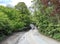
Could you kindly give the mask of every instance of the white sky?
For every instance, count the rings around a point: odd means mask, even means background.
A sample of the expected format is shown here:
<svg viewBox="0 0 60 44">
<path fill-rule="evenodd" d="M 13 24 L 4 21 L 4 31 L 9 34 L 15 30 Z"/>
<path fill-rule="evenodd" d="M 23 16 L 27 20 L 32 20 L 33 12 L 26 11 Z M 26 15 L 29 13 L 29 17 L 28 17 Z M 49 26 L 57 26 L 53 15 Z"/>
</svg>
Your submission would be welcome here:
<svg viewBox="0 0 60 44">
<path fill-rule="evenodd" d="M 30 2 L 33 0 L 9 0 L 12 2 L 6 2 L 7 0 L 1 0 L 4 2 L 5 1 L 5 3 L 0 3 L 0 5 L 5 5 L 12 4 L 10 5 L 14 6 L 19 2 L 25 2 L 28 7 L 31 6 L 32 3 Z"/>
</svg>

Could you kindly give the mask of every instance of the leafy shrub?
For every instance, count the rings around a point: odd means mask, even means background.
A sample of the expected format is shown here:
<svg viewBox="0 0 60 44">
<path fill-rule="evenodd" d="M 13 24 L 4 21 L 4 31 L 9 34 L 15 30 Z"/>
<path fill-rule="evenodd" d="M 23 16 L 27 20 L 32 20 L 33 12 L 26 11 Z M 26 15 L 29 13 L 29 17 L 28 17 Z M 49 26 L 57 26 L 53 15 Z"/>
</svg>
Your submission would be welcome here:
<svg viewBox="0 0 60 44">
<path fill-rule="evenodd" d="M 59 42 L 60 40 L 60 33 L 55 33 L 57 34 L 54 34 L 53 38 L 58 40 Z"/>
<path fill-rule="evenodd" d="M 51 10 L 47 8 L 43 14 L 41 11 L 37 11 L 37 14 L 34 14 L 34 16 L 33 20 L 39 28 L 39 30 L 38 28 L 39 32 L 44 34 L 57 40 L 60 40 L 60 34 L 59 36 L 60 32 L 60 25 L 57 20 L 55 16 L 50 16 L 50 11 L 48 10 Z M 55 23 L 55 21 L 56 21 L 56 22 Z"/>
<path fill-rule="evenodd" d="M 30 19 L 29 19 L 29 15 L 23 14 L 22 13 L 21 14 L 20 11 L 13 8 L 8 8 L 8 7 L 0 6 L 0 39 L 1 39 L 1 37 L 3 38 L 4 35 L 9 35 L 14 32 L 13 32 L 18 31 L 18 30 L 21 31 L 21 30 L 24 30 L 22 28 L 25 27 L 30 24 Z M 2 36 L 1 36 L 2 35 Z"/>
</svg>

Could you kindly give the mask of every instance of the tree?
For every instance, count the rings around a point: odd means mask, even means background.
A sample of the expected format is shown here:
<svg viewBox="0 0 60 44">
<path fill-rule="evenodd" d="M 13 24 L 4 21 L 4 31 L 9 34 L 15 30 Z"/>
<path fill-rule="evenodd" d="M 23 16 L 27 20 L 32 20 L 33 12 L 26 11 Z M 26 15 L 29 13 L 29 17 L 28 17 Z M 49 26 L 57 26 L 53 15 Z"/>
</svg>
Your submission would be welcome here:
<svg viewBox="0 0 60 44">
<path fill-rule="evenodd" d="M 60 22 L 60 17 L 59 19 L 60 9 L 60 0 L 41 0 L 41 1 L 44 6 L 44 8 L 50 7 L 49 6 L 49 1 L 50 3 L 50 4 L 54 5 L 54 8 L 50 15 L 52 16 L 56 16 L 56 17 L 58 21 L 59 24 Z"/>
<path fill-rule="evenodd" d="M 30 17 L 29 19 L 30 16 L 26 14 L 28 13 L 24 14 L 20 12 L 22 11 L 16 10 L 18 9 L 8 7 L 0 6 L 0 41 L 1 39 L 4 35 L 6 36 L 11 34 L 16 31 L 23 31 L 25 30 L 22 28 L 29 26 L 30 22 Z M 25 29 L 26 31 L 27 29 L 28 28 Z M 30 29 L 28 29 L 28 30 L 29 30 Z"/>
<path fill-rule="evenodd" d="M 42 33 L 50 37 L 51 37 L 58 40 L 60 40 L 60 35 L 59 34 L 60 34 L 60 23 L 57 22 L 60 21 L 60 20 L 56 20 L 59 19 L 58 17 L 55 16 L 55 14 L 59 14 L 58 12 L 60 11 L 60 7 L 59 7 L 60 5 L 56 3 L 57 2 L 59 3 L 59 1 L 58 0 L 55 1 L 55 0 L 33 0 L 34 13 L 33 14 L 35 15 L 32 17 L 34 22 L 36 23 L 37 26 L 40 27 L 38 29 L 40 31 L 40 33 Z M 54 14 L 54 16 L 53 15 L 51 16 L 51 13 L 53 13 Z M 56 11 L 56 10 L 59 10 L 59 11 Z M 52 4 L 51 6 L 50 4 Z M 51 1 L 52 1 L 52 2 Z M 51 2 L 51 3 L 50 2 Z M 58 16 L 58 15 L 57 16 Z"/>
<path fill-rule="evenodd" d="M 24 2 L 20 2 L 14 7 L 18 10 L 21 11 L 22 14 L 25 14 L 30 15 L 30 13 L 25 3 Z"/>
</svg>

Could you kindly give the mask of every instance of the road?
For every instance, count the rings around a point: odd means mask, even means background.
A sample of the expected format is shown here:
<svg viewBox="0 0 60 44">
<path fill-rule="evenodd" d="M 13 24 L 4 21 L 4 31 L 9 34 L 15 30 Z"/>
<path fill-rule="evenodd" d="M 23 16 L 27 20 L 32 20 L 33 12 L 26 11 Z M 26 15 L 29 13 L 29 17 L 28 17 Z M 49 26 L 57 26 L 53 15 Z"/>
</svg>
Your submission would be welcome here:
<svg viewBox="0 0 60 44">
<path fill-rule="evenodd" d="M 37 29 L 33 29 L 35 30 L 31 30 L 28 32 L 24 34 L 26 35 L 23 35 L 21 39 L 20 38 L 17 44 L 60 44 L 60 42 L 54 40 L 43 35 L 39 33 Z"/>
<path fill-rule="evenodd" d="M 14 35 L 9 38 L 4 42 L 1 44 L 60 44 L 60 42 L 54 40 L 43 35 L 38 32 L 37 28 L 32 25 L 32 29 L 29 31 L 25 33 L 18 33 Z"/>
<path fill-rule="evenodd" d="M 16 44 L 16 43 L 20 37 L 21 38 L 24 34 L 26 32 L 17 32 L 19 33 L 15 33 L 11 36 L 7 38 L 7 39 L 0 43 L 1 44 Z"/>
</svg>

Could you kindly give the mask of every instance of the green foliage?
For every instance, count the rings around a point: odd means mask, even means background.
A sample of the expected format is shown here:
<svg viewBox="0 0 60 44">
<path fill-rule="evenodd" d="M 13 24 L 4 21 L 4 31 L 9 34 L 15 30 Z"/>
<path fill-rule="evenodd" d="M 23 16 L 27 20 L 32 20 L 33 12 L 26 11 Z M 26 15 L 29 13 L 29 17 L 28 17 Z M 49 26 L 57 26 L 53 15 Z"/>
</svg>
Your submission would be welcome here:
<svg viewBox="0 0 60 44">
<path fill-rule="evenodd" d="M 30 24 L 30 20 L 29 15 L 21 13 L 23 11 L 16 10 L 15 8 L 11 8 L 2 6 L 0 6 L 0 40 L 2 36 L 3 39 L 3 36 L 8 35 L 9 35 L 14 32 L 19 30 L 20 31 L 24 30 L 21 28 L 28 26 Z"/>
<path fill-rule="evenodd" d="M 18 10 L 21 11 L 22 14 L 25 14 L 30 15 L 30 13 L 25 3 L 24 2 L 20 2 L 14 7 Z"/>
<path fill-rule="evenodd" d="M 56 33 L 53 37 L 55 39 L 59 40 L 60 42 L 60 33 Z"/>
<path fill-rule="evenodd" d="M 39 0 L 34 0 L 35 3 L 34 3 L 35 6 L 34 7 L 35 9 L 34 9 L 34 13 L 33 14 L 34 16 L 32 17 L 33 19 L 32 20 L 33 22 L 36 23 L 36 25 L 38 26 L 38 29 L 40 33 L 43 33 L 45 35 L 49 36 L 48 36 L 53 38 L 57 40 L 60 40 L 60 24 L 59 24 L 56 16 L 50 16 L 50 14 L 52 12 L 53 9 L 53 6 L 51 6 L 43 10 L 41 10 L 43 8 L 43 6 Z M 38 2 L 38 3 L 37 3 Z M 34 17 L 34 18 L 33 17 Z"/>
</svg>

